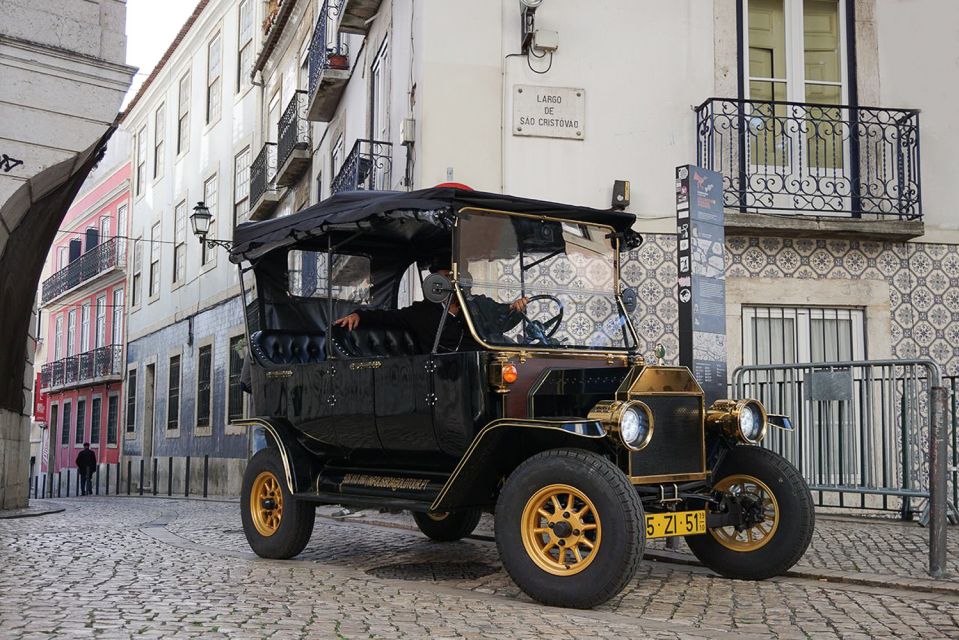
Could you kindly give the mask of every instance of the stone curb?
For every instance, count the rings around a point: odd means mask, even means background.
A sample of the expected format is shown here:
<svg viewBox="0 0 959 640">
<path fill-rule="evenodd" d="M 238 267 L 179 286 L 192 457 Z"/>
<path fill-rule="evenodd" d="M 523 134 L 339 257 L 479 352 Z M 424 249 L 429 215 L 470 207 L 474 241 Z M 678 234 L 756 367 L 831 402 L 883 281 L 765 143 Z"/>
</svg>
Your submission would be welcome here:
<svg viewBox="0 0 959 640">
<path fill-rule="evenodd" d="M 17 512 L 8 514 L 0 510 L 0 520 L 11 519 L 16 519 L 37 517 L 64 512 L 66 508 L 52 508 L 54 509 L 49 509 L 33 511 L 25 510 L 14 510 Z"/>
</svg>

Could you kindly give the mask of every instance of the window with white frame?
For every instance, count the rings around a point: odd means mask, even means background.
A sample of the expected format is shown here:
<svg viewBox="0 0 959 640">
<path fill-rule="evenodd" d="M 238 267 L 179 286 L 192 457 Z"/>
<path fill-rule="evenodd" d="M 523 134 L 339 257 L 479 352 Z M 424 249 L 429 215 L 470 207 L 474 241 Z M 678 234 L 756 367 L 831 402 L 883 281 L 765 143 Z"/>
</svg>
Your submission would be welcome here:
<svg viewBox="0 0 959 640">
<path fill-rule="evenodd" d="M 163 160 L 165 132 L 164 120 L 165 118 L 165 105 L 161 103 L 155 112 L 154 143 L 153 158 L 154 162 L 153 171 L 153 177 L 156 178 L 162 174 L 164 165 Z"/>
<path fill-rule="evenodd" d="M 123 345 L 123 329 L 124 307 L 124 289 L 114 289 L 113 296 L 112 335 L 112 345 Z"/>
<path fill-rule="evenodd" d="M 127 388 L 126 415 L 126 433 L 135 433 L 135 421 L 137 398 L 137 368 L 131 368 L 128 372 L 126 390 Z"/>
<path fill-rule="evenodd" d="M 100 240 L 101 244 L 106 241 L 110 238 L 111 228 L 111 221 L 109 216 L 104 216 L 100 218 L 99 230 Z"/>
<path fill-rule="evenodd" d="M 216 237 L 217 212 L 218 196 L 218 187 L 217 174 L 214 174 L 204 182 L 204 203 L 208 208 L 212 216 L 209 227 L 208 236 L 212 238 Z M 201 244 L 201 265 L 204 266 L 210 263 L 215 255 L 215 250 L 210 248 L 205 242 Z"/>
<path fill-rule="evenodd" d="M 90 333 L 91 311 L 91 306 L 89 302 L 83 304 L 81 308 L 80 345 L 80 352 L 84 353 L 90 350 Z"/>
<path fill-rule="evenodd" d="M 62 246 L 57 248 L 57 270 L 62 269 L 68 266 L 69 262 L 69 251 L 67 247 Z"/>
<path fill-rule="evenodd" d="M 100 443 L 101 423 L 102 419 L 101 410 L 101 405 L 102 401 L 101 397 L 95 397 L 91 399 L 90 437 L 89 441 L 91 445 L 96 445 Z"/>
<path fill-rule="evenodd" d="M 765 365 L 862 360 L 866 358 L 865 327 L 864 309 L 858 308 L 797 307 L 742 306 L 743 365 Z"/>
<path fill-rule="evenodd" d="M 148 296 L 153 297 L 159 294 L 160 276 L 159 262 L 160 260 L 160 222 L 156 222 L 151 228 L 150 243 L 149 287 Z"/>
<path fill-rule="evenodd" d="M 238 7 L 238 58 L 236 85 L 236 93 L 240 92 L 250 84 L 250 76 L 253 64 L 253 4 L 252 0 L 241 0 Z"/>
<path fill-rule="evenodd" d="M 66 354 L 68 357 L 76 354 L 75 349 L 75 340 L 77 324 L 77 309 L 71 309 L 68 313 L 66 343 Z"/>
<path fill-rule="evenodd" d="M 107 423 L 106 428 L 106 439 L 107 445 L 117 445 L 117 435 L 118 419 L 119 395 L 113 394 L 108 397 Z"/>
<path fill-rule="evenodd" d="M 63 354 L 63 329 L 64 319 L 62 314 L 55 319 L 55 330 L 54 353 L 54 360 L 60 360 Z"/>
<path fill-rule="evenodd" d="M 343 135 L 341 133 L 336 140 L 333 146 L 331 154 L 331 175 L 336 176 L 338 173 L 345 158 L 345 143 Z"/>
<path fill-rule="evenodd" d="M 181 356 L 178 354 L 173 356 L 169 360 L 168 393 L 167 404 L 167 430 L 174 430 L 179 428 L 181 372 Z"/>
<path fill-rule="evenodd" d="M 389 126 L 388 55 L 389 51 L 388 42 L 384 41 L 377 54 L 371 66 L 370 92 L 370 104 L 371 108 L 370 125 L 371 129 L 370 136 L 372 140 L 389 141 Z"/>
<path fill-rule="evenodd" d="M 136 306 L 140 304 L 142 293 L 142 238 L 138 238 L 133 241 L 133 271 L 131 279 L 132 296 L 131 301 L 131 306 Z"/>
<path fill-rule="evenodd" d="M 187 204 L 185 200 L 177 204 L 175 208 L 174 243 L 173 267 L 172 282 L 175 284 L 182 283 L 185 278 L 186 248 L 186 214 Z"/>
<path fill-rule="evenodd" d="M 147 128 L 145 125 L 139 129 L 136 138 L 136 164 L 135 187 L 135 195 L 142 195 L 146 176 L 147 152 L 147 142 L 146 138 L 147 132 Z"/>
<path fill-rule="evenodd" d="M 191 88 L 191 74 L 189 71 L 180 78 L 178 90 L 178 110 L 177 133 L 177 155 L 181 154 L 187 151 L 189 147 L 190 112 Z"/>
<path fill-rule="evenodd" d="M 235 156 L 234 204 L 234 223 L 238 222 L 245 216 L 248 211 L 249 205 L 249 179 L 250 149 L 248 147 Z"/>
<path fill-rule="evenodd" d="M 116 235 L 118 239 L 117 244 L 118 259 L 121 264 L 125 264 L 126 260 L 126 250 L 127 216 L 128 208 L 127 204 L 123 204 L 118 207 L 117 218 L 117 228 Z"/>
<path fill-rule="evenodd" d="M 222 53 L 220 33 L 216 33 L 210 41 L 208 47 L 206 114 L 206 124 L 216 121 L 219 117 L 221 110 L 221 91 Z"/>
<path fill-rule="evenodd" d="M 107 299 L 105 295 L 101 295 L 96 298 L 95 338 L 95 347 L 98 348 L 105 346 L 106 334 L 106 315 Z"/>
<path fill-rule="evenodd" d="M 197 359 L 197 383 L 196 406 L 196 427 L 209 427 L 211 419 L 211 396 L 212 374 L 212 345 L 206 345 L 199 348 Z"/>
</svg>

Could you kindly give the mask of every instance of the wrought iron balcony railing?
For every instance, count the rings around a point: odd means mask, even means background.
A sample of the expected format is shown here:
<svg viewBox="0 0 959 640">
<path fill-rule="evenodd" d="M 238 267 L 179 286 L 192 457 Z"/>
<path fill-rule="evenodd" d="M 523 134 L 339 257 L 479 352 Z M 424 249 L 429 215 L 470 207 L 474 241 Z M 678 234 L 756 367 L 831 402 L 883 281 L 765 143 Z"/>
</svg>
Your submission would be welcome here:
<svg viewBox="0 0 959 640">
<path fill-rule="evenodd" d="M 359 139 L 355 143 L 339 171 L 331 183 L 331 193 L 334 194 L 345 191 L 370 190 L 387 190 L 391 188 L 392 149 L 392 143 L 363 139 Z"/>
<path fill-rule="evenodd" d="M 85 253 L 65 267 L 61 269 L 45 280 L 42 285 L 41 303 L 46 304 L 66 292 L 110 269 L 123 265 L 125 258 L 125 238 L 116 237 L 103 242 Z"/>
<path fill-rule="evenodd" d="M 251 211 L 255 211 L 258 204 L 265 194 L 275 190 L 275 181 L 277 169 L 277 143 L 266 142 L 250 166 L 250 193 Z"/>
<path fill-rule="evenodd" d="M 309 93 L 311 97 L 315 94 L 324 71 L 328 69 L 335 69 L 348 70 L 348 48 L 341 36 L 330 29 L 331 16 L 337 16 L 339 4 L 336 0 L 327 0 L 323 3 L 312 37 L 309 52 L 308 68 L 309 74 Z"/>
<path fill-rule="evenodd" d="M 298 149 L 308 149 L 310 128 L 306 116 L 308 105 L 308 94 L 304 91 L 296 91 L 280 119 L 278 127 L 278 141 L 277 145 L 278 163 L 280 167 L 284 166 L 294 151 Z"/>
<path fill-rule="evenodd" d="M 67 357 L 41 366 L 41 388 L 47 389 L 80 385 L 112 376 L 121 376 L 123 372 L 122 351 L 122 345 L 109 345 L 76 355 Z"/>
<path fill-rule="evenodd" d="M 696 108 L 698 165 L 724 174 L 724 205 L 742 212 L 767 211 L 788 211 L 821 215 L 847 214 L 851 217 L 873 217 L 918 220 L 921 215 L 919 112 L 914 110 L 787 102 L 711 98 Z"/>
</svg>

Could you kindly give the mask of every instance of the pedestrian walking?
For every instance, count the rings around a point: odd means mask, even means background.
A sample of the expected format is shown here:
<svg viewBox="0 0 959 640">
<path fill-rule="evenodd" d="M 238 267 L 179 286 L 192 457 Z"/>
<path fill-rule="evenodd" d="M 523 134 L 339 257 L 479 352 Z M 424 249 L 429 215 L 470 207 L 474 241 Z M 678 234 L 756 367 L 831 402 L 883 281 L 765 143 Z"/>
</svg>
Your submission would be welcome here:
<svg viewBox="0 0 959 640">
<path fill-rule="evenodd" d="M 97 460 L 95 452 L 91 450 L 89 443 L 83 443 L 83 449 L 79 453 L 76 459 L 76 463 L 80 482 L 81 495 L 89 495 L 91 492 L 91 478 L 96 469 L 97 464 Z"/>
</svg>

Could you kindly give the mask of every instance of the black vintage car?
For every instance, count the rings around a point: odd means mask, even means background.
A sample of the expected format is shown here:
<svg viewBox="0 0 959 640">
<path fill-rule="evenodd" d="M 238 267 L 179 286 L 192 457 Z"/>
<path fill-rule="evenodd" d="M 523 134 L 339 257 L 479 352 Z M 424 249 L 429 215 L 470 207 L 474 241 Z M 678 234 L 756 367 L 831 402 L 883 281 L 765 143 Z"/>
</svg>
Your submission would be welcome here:
<svg viewBox="0 0 959 640">
<path fill-rule="evenodd" d="M 244 423 L 267 431 L 271 445 L 255 454 L 246 469 L 241 503 L 243 526 L 252 550 L 264 557 L 289 558 L 303 550 L 311 535 L 317 503 L 411 511 L 422 533 L 436 541 L 454 541 L 472 533 L 483 511 L 494 512 L 496 541 L 503 564 L 515 582 L 534 599 L 550 605 L 591 608 L 617 594 L 635 574 L 648 538 L 682 535 L 702 563 L 725 576 L 758 580 L 785 572 L 804 554 L 812 535 L 814 516 L 808 488 L 794 466 L 758 445 L 774 420 L 757 400 L 723 400 L 706 407 L 702 389 L 687 368 L 649 364 L 641 354 L 629 316 L 636 294 L 621 287 L 620 254 L 639 245 L 633 215 L 451 188 L 436 188 L 407 193 L 359 192 L 338 195 L 294 215 L 238 226 L 231 258 L 240 265 L 246 306 L 254 419 Z M 389 312 L 422 297 L 413 311 Z M 340 321 L 358 311 L 359 325 Z"/>
</svg>

